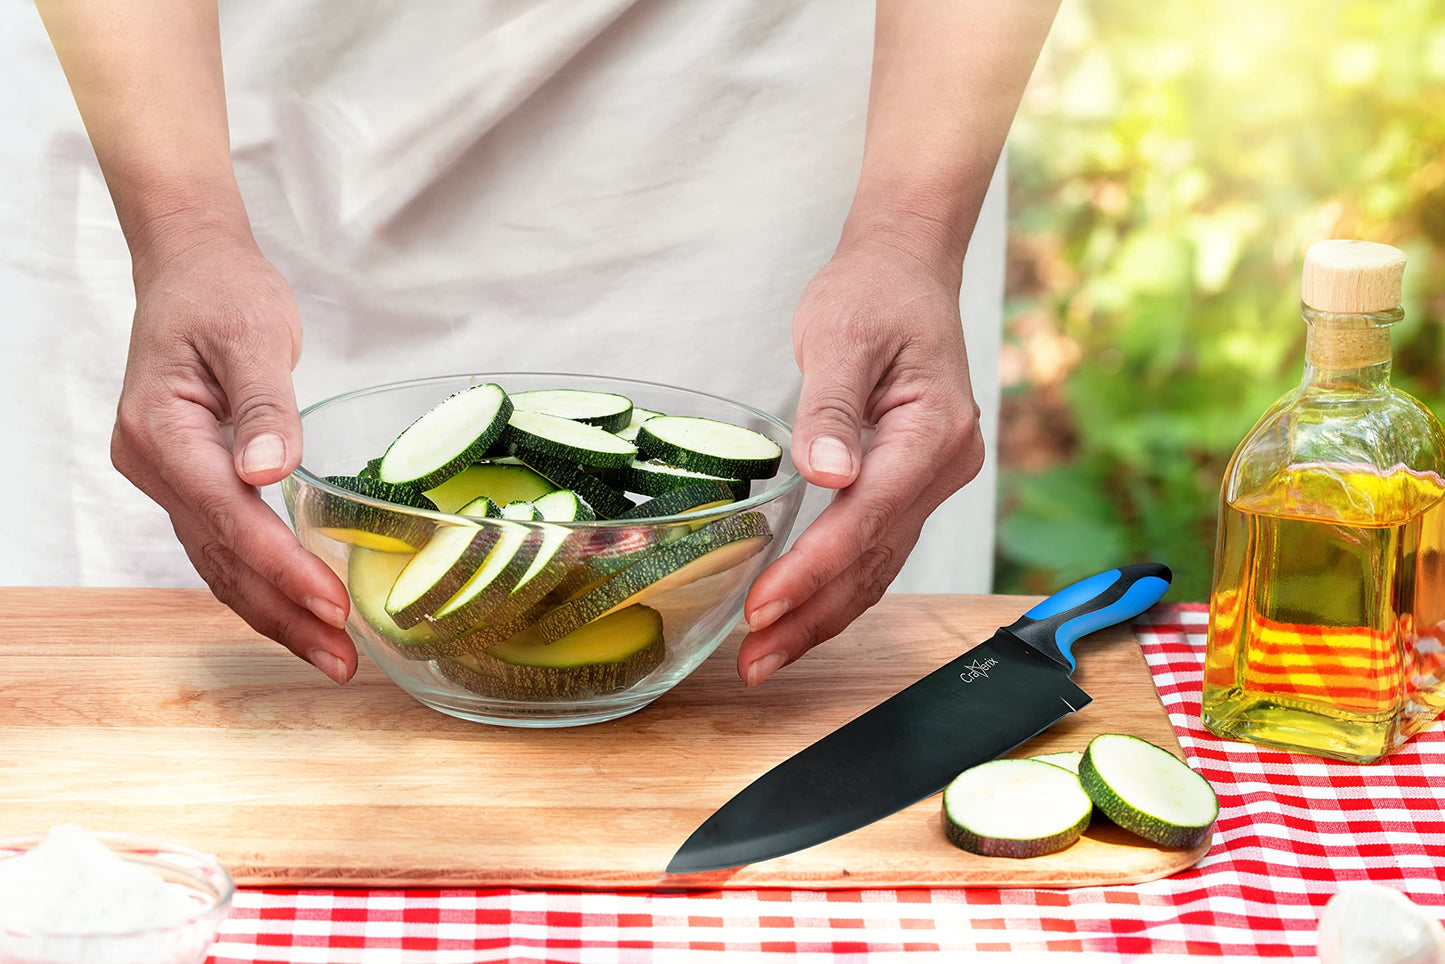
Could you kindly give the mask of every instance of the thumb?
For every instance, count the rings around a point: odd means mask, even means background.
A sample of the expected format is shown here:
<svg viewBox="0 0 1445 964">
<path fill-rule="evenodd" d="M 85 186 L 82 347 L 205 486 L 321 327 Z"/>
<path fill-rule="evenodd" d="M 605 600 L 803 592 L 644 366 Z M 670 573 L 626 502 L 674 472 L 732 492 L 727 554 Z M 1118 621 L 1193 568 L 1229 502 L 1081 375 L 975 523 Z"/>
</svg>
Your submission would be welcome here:
<svg viewBox="0 0 1445 964">
<path fill-rule="evenodd" d="M 836 489 L 845 487 L 855 480 L 861 465 L 863 414 L 874 380 L 858 360 L 849 361 L 838 352 L 828 349 L 814 349 L 798 358 L 803 375 L 791 447 L 791 459 L 808 482 L 822 487 Z"/>
<path fill-rule="evenodd" d="M 237 473 L 248 484 L 260 486 L 277 482 L 291 473 L 300 464 L 302 432 L 289 368 L 284 362 L 261 359 L 243 361 L 233 359 L 234 364 L 221 382 L 230 403 L 234 428 L 234 456 Z"/>
</svg>

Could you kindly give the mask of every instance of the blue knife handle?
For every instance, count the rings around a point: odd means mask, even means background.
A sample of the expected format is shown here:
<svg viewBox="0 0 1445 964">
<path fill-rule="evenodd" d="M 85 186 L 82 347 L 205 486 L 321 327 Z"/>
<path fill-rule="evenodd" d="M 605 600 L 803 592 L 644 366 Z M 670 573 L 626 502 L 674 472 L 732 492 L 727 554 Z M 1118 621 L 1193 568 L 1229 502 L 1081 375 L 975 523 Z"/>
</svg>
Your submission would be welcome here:
<svg viewBox="0 0 1445 964">
<path fill-rule="evenodd" d="M 1160 599 L 1169 587 L 1172 574 L 1168 567 L 1156 562 L 1126 566 L 1090 576 L 1056 593 L 1034 607 L 1005 630 L 1073 672 L 1077 665 L 1070 648 L 1079 638 L 1097 630 L 1132 618 L 1146 611 Z"/>
</svg>

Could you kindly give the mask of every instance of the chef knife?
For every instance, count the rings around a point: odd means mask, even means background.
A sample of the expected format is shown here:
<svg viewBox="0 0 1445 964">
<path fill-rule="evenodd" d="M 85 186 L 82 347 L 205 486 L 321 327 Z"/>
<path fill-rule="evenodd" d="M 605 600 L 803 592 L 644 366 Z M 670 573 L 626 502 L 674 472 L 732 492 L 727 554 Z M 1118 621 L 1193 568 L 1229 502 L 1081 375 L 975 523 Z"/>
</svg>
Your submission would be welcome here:
<svg viewBox="0 0 1445 964">
<path fill-rule="evenodd" d="M 863 827 L 942 790 L 959 772 L 1009 751 L 1092 701 L 1069 677 L 1076 665 L 1071 646 L 1083 635 L 1137 616 L 1152 606 L 1167 590 L 1172 572 L 1164 565 L 1149 563 L 1123 567 L 1091 576 L 1049 597 L 990 638 L 770 770 L 732 798 L 691 835 L 669 862 L 667 874 L 697 873 L 736 867 L 792 853 Z"/>
</svg>

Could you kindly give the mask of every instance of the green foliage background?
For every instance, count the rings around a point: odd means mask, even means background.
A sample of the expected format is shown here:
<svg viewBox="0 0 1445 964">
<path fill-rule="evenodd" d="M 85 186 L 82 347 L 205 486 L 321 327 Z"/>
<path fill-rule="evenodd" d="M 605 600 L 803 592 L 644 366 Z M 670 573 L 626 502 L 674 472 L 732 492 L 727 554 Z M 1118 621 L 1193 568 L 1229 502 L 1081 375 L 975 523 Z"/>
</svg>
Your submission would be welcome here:
<svg viewBox="0 0 1445 964">
<path fill-rule="evenodd" d="M 1045 592 L 1079 576 L 1128 561 L 1157 558 L 1176 569 L 1173 599 L 1203 601 L 1208 595 L 1220 478 L 1235 445 L 1269 404 L 1299 381 L 1305 331 L 1297 310 L 1301 253 L 1315 239 L 1346 236 L 1393 243 L 1407 251 L 1406 321 L 1394 330 L 1395 382 L 1445 413 L 1441 323 L 1445 318 L 1445 0 L 1065 0 L 1010 137 L 1010 251 L 1000 456 L 1002 473 L 996 588 L 1003 592 Z"/>
</svg>

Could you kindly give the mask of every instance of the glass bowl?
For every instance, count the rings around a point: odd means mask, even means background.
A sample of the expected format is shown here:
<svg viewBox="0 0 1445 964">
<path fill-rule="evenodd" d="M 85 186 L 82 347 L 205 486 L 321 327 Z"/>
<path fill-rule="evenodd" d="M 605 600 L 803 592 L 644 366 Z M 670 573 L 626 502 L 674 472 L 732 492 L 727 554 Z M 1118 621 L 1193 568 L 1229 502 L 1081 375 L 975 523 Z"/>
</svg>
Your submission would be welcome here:
<svg viewBox="0 0 1445 964">
<path fill-rule="evenodd" d="M 346 629 L 362 651 L 400 687 L 428 707 L 459 718 L 499 725 L 541 727 L 587 724 L 617 718 L 644 707 L 684 679 L 714 651 L 738 623 L 749 586 L 761 570 L 779 554 L 796 518 L 805 487 L 790 461 L 791 427 L 782 419 L 742 403 L 677 387 L 601 376 L 540 373 L 478 373 L 406 381 L 350 392 L 313 405 L 301 413 L 305 450 L 302 466 L 281 484 L 288 513 L 301 544 L 328 564 L 347 585 L 352 600 Z M 782 463 L 774 478 L 754 481 L 746 498 L 723 505 L 653 519 L 574 522 L 527 522 L 461 518 L 441 499 L 441 513 L 380 502 L 324 481 L 329 476 L 355 476 L 418 417 L 455 392 L 490 381 L 510 393 L 544 389 L 576 389 L 623 394 L 637 407 L 667 414 L 706 417 L 742 426 L 770 437 L 782 447 Z M 528 527 L 527 539 L 566 538 L 558 557 L 566 567 L 546 597 L 529 606 L 519 634 L 500 649 L 484 610 L 475 626 L 446 625 L 427 615 L 416 627 L 399 628 L 375 602 L 416 549 L 445 531 L 455 538 L 458 526 Z M 706 526 L 710 532 L 748 531 L 733 552 L 711 554 L 716 563 L 688 568 L 687 578 L 664 579 L 628 599 L 628 613 L 617 613 L 606 630 L 607 658 L 582 666 L 570 657 L 557 667 L 538 667 L 546 641 L 530 631 L 548 612 Z M 343 515 L 386 520 L 368 526 L 405 536 L 402 544 L 333 525 L 338 507 Z M 526 666 L 518 670 L 496 658 L 518 645 L 529 646 Z M 650 643 L 625 658 L 620 658 L 637 633 L 647 633 Z M 642 580 L 639 568 L 627 577 Z M 507 626 L 518 626 L 515 611 Z"/>
<path fill-rule="evenodd" d="M 165 925 L 123 932 L 105 931 L 58 931 L 22 930 L 6 921 L 6 912 L 0 908 L 0 961 L 4 964 L 201 964 L 229 913 L 235 885 L 227 871 L 213 857 L 174 843 L 121 833 L 91 833 L 91 837 L 128 862 L 160 877 L 179 903 L 194 905 L 190 915 Z M 36 848 L 47 836 L 40 834 L 0 840 L 0 863 L 23 856 Z"/>
</svg>

